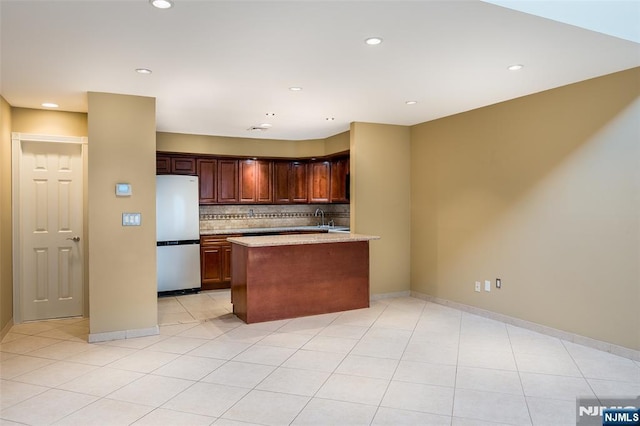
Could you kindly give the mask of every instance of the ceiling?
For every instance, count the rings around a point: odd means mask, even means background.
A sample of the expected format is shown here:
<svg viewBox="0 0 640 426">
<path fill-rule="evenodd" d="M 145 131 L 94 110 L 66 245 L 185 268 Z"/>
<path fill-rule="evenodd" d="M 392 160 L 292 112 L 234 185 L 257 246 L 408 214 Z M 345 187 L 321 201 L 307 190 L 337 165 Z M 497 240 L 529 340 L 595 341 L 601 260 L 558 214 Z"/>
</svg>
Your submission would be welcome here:
<svg viewBox="0 0 640 426">
<path fill-rule="evenodd" d="M 270 1 L 174 0 L 174 8 L 163 10 L 152 7 L 147 0 L 0 0 L 0 93 L 13 107 L 40 108 L 43 102 L 56 102 L 61 110 L 87 112 L 87 91 L 156 97 L 157 131 L 225 136 L 299 140 L 323 138 L 345 131 L 353 121 L 412 125 L 640 65 L 640 43 L 614 32 L 615 36 L 560 22 L 501 6 L 479 1 L 336 1 L 326 0 Z M 631 2 L 638 15 L 625 23 L 640 26 L 640 2 Z M 383 43 L 369 47 L 363 40 L 372 36 L 383 37 Z M 609 11 L 630 2 L 605 2 Z M 247 130 L 265 123 L 273 125 L 266 131 Z M 511 64 L 524 64 L 520 71 L 506 70 Z M 137 74 L 136 68 L 149 68 L 152 74 Z M 590 2 L 572 1 L 575 8 Z M 295 92 L 288 89 L 295 86 L 303 88 Z"/>
</svg>

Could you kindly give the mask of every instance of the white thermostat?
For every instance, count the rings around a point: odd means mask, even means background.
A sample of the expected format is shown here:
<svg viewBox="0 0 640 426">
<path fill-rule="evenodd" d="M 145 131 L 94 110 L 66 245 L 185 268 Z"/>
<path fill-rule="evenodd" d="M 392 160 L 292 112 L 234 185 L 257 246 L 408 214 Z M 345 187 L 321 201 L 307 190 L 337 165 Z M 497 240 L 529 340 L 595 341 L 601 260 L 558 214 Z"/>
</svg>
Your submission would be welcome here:
<svg viewBox="0 0 640 426">
<path fill-rule="evenodd" d="M 126 183 L 117 183 L 116 186 L 116 196 L 123 197 L 127 197 L 132 195 L 132 189 L 130 184 Z"/>
</svg>

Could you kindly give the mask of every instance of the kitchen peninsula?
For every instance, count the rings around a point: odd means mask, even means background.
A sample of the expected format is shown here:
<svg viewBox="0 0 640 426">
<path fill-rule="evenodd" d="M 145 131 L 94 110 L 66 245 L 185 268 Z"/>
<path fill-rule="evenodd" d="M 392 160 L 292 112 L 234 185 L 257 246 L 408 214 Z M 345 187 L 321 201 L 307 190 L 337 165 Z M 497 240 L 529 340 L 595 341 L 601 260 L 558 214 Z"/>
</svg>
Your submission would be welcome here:
<svg viewBox="0 0 640 426">
<path fill-rule="evenodd" d="M 379 239 L 375 236 L 335 233 L 318 233 L 314 234 L 237 237 L 228 239 L 232 244 L 232 271 L 231 294 L 234 314 L 247 323 L 254 323 L 356 309 L 369 307 L 369 241 Z"/>
</svg>

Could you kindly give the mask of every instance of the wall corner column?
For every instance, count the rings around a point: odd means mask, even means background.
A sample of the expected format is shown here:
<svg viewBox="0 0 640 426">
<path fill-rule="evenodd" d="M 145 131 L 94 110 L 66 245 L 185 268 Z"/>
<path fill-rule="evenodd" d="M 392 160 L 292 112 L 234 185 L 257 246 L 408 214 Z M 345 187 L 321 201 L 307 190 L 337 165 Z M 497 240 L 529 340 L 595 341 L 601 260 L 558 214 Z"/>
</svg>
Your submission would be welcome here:
<svg viewBox="0 0 640 426">
<path fill-rule="evenodd" d="M 88 132 L 90 143 L 90 153 L 88 161 L 88 216 L 90 332 L 89 341 L 97 341 L 157 334 L 156 233 L 155 189 L 155 157 L 156 147 L 155 98 L 88 92 Z M 122 212 L 141 213 L 141 226 L 122 226 Z M 128 197 L 115 197 L 115 183 L 129 183 L 132 187 L 132 195 Z"/>
</svg>

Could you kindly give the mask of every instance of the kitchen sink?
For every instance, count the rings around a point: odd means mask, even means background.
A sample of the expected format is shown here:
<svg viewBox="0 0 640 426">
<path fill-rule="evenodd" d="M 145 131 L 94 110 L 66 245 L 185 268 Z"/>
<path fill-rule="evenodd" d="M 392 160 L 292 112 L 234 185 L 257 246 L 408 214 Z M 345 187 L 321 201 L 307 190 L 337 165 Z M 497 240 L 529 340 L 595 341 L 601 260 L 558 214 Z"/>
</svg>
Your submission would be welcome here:
<svg viewBox="0 0 640 426">
<path fill-rule="evenodd" d="M 350 228 L 348 227 L 335 226 L 331 227 L 327 227 L 329 233 L 350 233 Z"/>
</svg>

